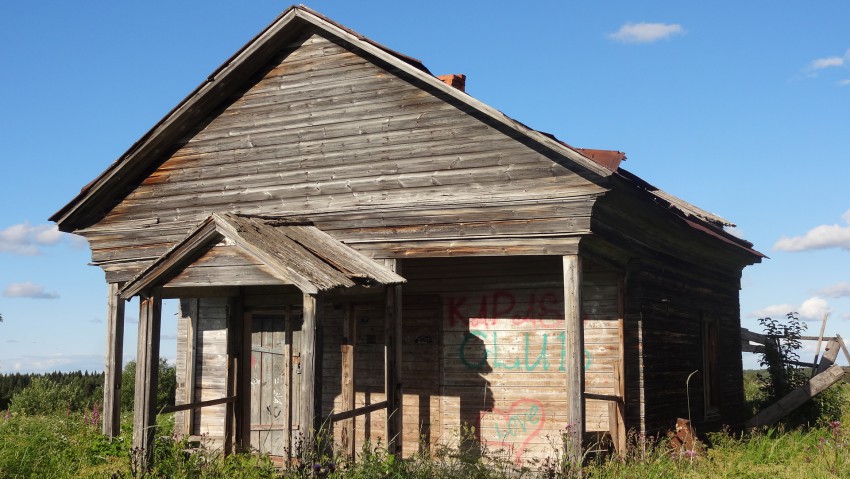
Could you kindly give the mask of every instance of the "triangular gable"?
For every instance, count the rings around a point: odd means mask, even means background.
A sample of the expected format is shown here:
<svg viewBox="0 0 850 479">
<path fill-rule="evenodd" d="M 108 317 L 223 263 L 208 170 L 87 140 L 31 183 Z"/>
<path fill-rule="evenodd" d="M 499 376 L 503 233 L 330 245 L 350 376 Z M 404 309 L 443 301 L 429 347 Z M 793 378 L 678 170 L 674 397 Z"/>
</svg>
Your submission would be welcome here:
<svg viewBox="0 0 850 479">
<path fill-rule="evenodd" d="M 58 224 L 60 230 L 69 232 L 89 225 L 99 220 L 105 206 L 110 208 L 128 194 L 149 172 L 153 162 L 157 161 L 178 139 L 190 131 L 237 88 L 241 87 L 257 71 L 269 62 L 286 43 L 306 27 L 316 27 L 442 93 L 451 97 L 493 121 L 570 160 L 581 169 L 599 177 L 608 177 L 613 172 L 565 144 L 530 128 L 466 94 L 446 84 L 431 74 L 417 61 L 401 55 L 333 22 L 304 6 L 292 6 L 270 25 L 213 73 L 208 79 L 166 116 L 105 171 L 88 185 L 71 201 L 49 219 Z"/>
<path fill-rule="evenodd" d="M 341 243 L 309 223 L 284 219 L 249 217 L 225 213 L 211 215 L 183 239 L 125 285 L 120 292 L 121 298 L 128 299 L 152 287 L 165 284 L 223 240 L 253 258 L 264 266 L 264 270 L 285 284 L 293 284 L 305 293 L 313 294 L 339 287 L 382 285 L 404 283 L 405 279 L 351 248 Z"/>
</svg>

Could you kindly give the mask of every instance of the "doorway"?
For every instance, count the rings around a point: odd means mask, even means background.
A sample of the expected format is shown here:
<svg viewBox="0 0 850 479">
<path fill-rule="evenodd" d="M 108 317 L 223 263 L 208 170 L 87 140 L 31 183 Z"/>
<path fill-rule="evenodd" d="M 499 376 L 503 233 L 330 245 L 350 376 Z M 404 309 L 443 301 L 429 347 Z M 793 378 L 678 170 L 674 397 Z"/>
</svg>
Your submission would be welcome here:
<svg viewBox="0 0 850 479">
<path fill-rule="evenodd" d="M 250 338 L 250 419 L 249 434 L 251 447 L 254 451 L 267 454 L 277 463 L 285 463 L 292 456 L 292 431 L 298 429 L 299 425 L 293 421 L 293 410 L 297 410 L 300 403 L 300 387 L 293 387 L 300 379 L 300 351 L 301 313 L 300 308 L 289 307 L 283 310 L 263 311 L 249 311 L 245 315 L 246 339 Z"/>
</svg>

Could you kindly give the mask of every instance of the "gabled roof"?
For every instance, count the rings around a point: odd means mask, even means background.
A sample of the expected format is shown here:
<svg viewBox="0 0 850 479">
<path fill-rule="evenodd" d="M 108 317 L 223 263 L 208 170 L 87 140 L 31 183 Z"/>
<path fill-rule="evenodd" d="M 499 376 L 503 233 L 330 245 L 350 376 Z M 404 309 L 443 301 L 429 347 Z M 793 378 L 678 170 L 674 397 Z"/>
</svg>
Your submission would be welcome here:
<svg viewBox="0 0 850 479">
<path fill-rule="evenodd" d="M 122 298 L 128 299 L 154 286 L 162 285 L 186 268 L 204 253 L 225 238 L 269 268 L 282 283 L 295 285 L 303 292 L 313 294 L 339 287 L 383 285 L 404 283 L 405 279 L 351 248 L 341 243 L 309 223 L 302 220 L 242 216 L 228 213 L 211 214 L 182 240 L 126 284 L 119 293 Z"/>
<path fill-rule="evenodd" d="M 60 230 L 69 232 L 89 226 L 100 219 L 116 204 L 138 185 L 175 142 L 188 132 L 253 75 L 279 53 L 289 40 L 305 28 L 318 28 L 438 91 L 449 96 L 501 125 L 570 160 L 582 170 L 599 177 L 609 177 L 613 171 L 590 159 L 568 145 L 528 127 L 433 76 L 419 61 L 395 52 L 352 31 L 303 6 L 292 6 L 215 71 L 193 92 L 162 119 L 115 162 L 82 190 L 74 199 L 54 214 L 49 220 L 56 222 Z"/>
</svg>

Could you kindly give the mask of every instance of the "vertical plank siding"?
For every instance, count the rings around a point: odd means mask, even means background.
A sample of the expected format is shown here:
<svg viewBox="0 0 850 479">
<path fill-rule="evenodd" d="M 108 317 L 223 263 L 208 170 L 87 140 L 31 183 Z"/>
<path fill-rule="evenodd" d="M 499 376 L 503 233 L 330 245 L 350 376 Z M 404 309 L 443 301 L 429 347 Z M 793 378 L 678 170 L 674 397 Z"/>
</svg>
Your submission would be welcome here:
<svg viewBox="0 0 850 479">
<path fill-rule="evenodd" d="M 194 400 L 199 401 L 219 399 L 227 395 L 226 374 L 228 358 L 227 312 L 228 298 L 199 298 L 198 303 L 198 313 L 196 337 Z M 226 405 L 221 404 L 195 410 L 193 421 L 196 426 L 192 434 L 205 436 L 214 447 L 222 447 L 225 434 L 225 423 Z"/>
</svg>

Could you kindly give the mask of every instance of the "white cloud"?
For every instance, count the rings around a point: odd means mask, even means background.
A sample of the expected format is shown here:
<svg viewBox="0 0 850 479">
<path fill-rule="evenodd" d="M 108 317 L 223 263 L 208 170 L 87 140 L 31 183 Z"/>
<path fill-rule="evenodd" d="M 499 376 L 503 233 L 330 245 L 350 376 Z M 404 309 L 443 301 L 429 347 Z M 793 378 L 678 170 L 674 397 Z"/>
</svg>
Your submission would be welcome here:
<svg viewBox="0 0 850 479">
<path fill-rule="evenodd" d="M 814 296 L 804 301 L 800 306 L 788 304 L 780 304 L 768 306 L 760 310 L 754 311 L 748 314 L 748 317 L 759 318 L 770 317 L 776 319 L 783 319 L 787 313 L 793 312 L 797 312 L 800 320 L 805 321 L 818 321 L 822 320 L 824 314 L 831 311 L 828 301 L 818 296 Z"/>
<path fill-rule="evenodd" d="M 43 286 L 29 282 L 24 282 L 20 283 L 15 283 L 11 284 L 3 291 L 3 297 L 14 298 L 52 299 L 58 298 L 59 294 L 55 292 L 46 292 Z"/>
<path fill-rule="evenodd" d="M 810 68 L 814 70 L 818 70 L 827 68 L 844 66 L 845 62 L 845 58 L 841 57 L 833 56 L 834 57 L 829 57 L 817 59 L 811 62 Z"/>
<path fill-rule="evenodd" d="M 818 321 L 822 320 L 825 314 L 831 311 L 827 300 L 816 296 L 805 300 L 798 309 L 800 320 Z"/>
<path fill-rule="evenodd" d="M 27 373 L 44 373 L 56 371 L 74 371 L 78 370 L 91 371 L 102 371 L 104 367 L 104 359 L 102 355 L 76 355 L 54 354 L 56 355 L 38 356 L 23 356 L 11 358 L 3 361 L 0 365 L 0 372 L 7 372 L 10 370 L 14 372 Z"/>
<path fill-rule="evenodd" d="M 850 209 L 843 214 L 842 218 L 849 225 L 843 226 L 836 224 L 818 226 L 810 230 L 802 236 L 792 237 L 781 237 L 773 247 L 778 250 L 793 252 L 817 249 L 839 248 L 850 251 Z"/>
<path fill-rule="evenodd" d="M 642 22 L 640 23 L 626 23 L 616 32 L 608 35 L 609 39 L 625 43 L 650 43 L 676 35 L 681 35 L 685 33 L 684 29 L 680 24 L 648 23 Z"/>
<path fill-rule="evenodd" d="M 837 82 L 838 85 L 842 87 L 846 86 L 850 86 L 850 79 L 842 79 Z"/>
<path fill-rule="evenodd" d="M 844 67 L 850 65 L 850 49 L 848 49 L 843 56 L 837 56 L 837 55 L 820 58 L 814 60 L 809 63 L 804 70 L 809 76 L 813 77 L 817 76 L 819 71 L 832 68 Z M 840 81 L 839 85 L 844 86 L 850 83 L 844 83 L 844 81 Z"/>
<path fill-rule="evenodd" d="M 60 242 L 63 238 L 65 234 L 59 231 L 55 225 L 32 225 L 27 222 L 14 225 L 0 231 L 0 252 L 5 252 L 19 255 L 32 256 L 41 254 L 40 247 L 54 245 Z"/>
<path fill-rule="evenodd" d="M 827 297 L 834 298 L 850 297 L 850 283 L 846 282 L 841 282 L 816 291 L 818 295 Z"/>
<path fill-rule="evenodd" d="M 754 311 L 748 314 L 749 317 L 757 318 L 772 317 L 784 317 L 788 313 L 798 310 L 795 306 L 790 304 L 779 304 L 768 306 L 760 310 Z"/>
</svg>

